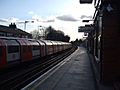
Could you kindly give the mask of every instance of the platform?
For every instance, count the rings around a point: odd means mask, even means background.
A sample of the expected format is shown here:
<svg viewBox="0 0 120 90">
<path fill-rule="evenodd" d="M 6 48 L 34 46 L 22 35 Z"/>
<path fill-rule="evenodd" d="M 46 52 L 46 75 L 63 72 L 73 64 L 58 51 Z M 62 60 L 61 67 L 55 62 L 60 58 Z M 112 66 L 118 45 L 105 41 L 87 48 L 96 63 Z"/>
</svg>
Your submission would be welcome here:
<svg viewBox="0 0 120 90">
<path fill-rule="evenodd" d="M 75 52 L 63 61 L 58 65 L 51 70 L 46 73 L 42 76 L 37 79 L 22 89 L 23 90 L 97 90 L 96 87 L 95 79 L 93 73 L 91 66 L 89 57 L 85 48 L 81 47 L 79 47 Z"/>
</svg>

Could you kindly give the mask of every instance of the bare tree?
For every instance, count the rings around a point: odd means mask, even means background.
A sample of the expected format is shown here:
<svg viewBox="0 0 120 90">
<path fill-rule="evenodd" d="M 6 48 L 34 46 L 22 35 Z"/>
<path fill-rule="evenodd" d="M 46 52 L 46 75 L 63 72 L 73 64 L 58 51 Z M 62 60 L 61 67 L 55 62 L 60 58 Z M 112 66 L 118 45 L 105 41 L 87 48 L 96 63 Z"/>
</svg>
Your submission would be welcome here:
<svg viewBox="0 0 120 90">
<path fill-rule="evenodd" d="M 29 33 L 31 33 L 33 38 L 36 39 L 40 39 L 40 34 L 39 30 L 34 30 Z"/>
</svg>

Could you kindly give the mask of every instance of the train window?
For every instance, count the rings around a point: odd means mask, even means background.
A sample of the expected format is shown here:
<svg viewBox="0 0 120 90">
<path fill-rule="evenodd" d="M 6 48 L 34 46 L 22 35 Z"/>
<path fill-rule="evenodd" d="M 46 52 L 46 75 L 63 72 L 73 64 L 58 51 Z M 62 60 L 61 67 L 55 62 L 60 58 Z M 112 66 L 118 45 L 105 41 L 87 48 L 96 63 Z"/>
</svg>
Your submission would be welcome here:
<svg viewBox="0 0 120 90">
<path fill-rule="evenodd" d="M 8 46 L 8 53 L 14 53 L 19 52 L 19 46 Z"/>
<path fill-rule="evenodd" d="M 33 46 L 33 50 L 39 50 L 41 48 L 38 46 Z"/>
<path fill-rule="evenodd" d="M 2 47 L 0 47 L 0 58 L 2 55 Z"/>
<path fill-rule="evenodd" d="M 3 40 L 8 46 L 15 45 L 16 45 L 16 46 L 20 44 L 15 40 L 5 40 L 7 39 Z"/>
</svg>

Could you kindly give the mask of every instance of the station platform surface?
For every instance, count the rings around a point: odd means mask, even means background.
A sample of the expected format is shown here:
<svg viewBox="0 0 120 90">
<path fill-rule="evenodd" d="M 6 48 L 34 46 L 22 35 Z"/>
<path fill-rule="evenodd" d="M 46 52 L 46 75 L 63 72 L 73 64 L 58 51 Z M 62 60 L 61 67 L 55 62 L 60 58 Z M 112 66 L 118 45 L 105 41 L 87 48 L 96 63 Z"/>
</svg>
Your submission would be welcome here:
<svg viewBox="0 0 120 90">
<path fill-rule="evenodd" d="M 78 47 L 78 48 L 73 54 L 68 57 L 58 65 L 48 72 L 44 74 L 44 75 L 40 77 L 36 80 L 31 83 L 22 89 L 23 90 L 97 90 L 96 87 L 96 85 L 93 73 L 91 66 L 89 57 L 85 48 L 81 47 Z"/>
</svg>

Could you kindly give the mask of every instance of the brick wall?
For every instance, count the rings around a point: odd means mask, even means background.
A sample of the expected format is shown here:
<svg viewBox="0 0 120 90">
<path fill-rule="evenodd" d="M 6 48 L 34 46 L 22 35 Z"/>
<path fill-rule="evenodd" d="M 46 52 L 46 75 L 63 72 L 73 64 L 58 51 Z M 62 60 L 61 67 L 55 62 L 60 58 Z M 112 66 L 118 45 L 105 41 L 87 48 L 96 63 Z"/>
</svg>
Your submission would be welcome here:
<svg viewBox="0 0 120 90">
<path fill-rule="evenodd" d="M 118 80 L 120 76 L 120 32 L 119 17 L 118 13 L 112 12 L 108 12 L 110 13 L 104 13 L 103 18 L 103 28 L 102 35 L 103 33 L 102 38 L 102 56 L 101 71 L 101 79 L 103 82 L 107 82 L 111 81 Z"/>
</svg>

